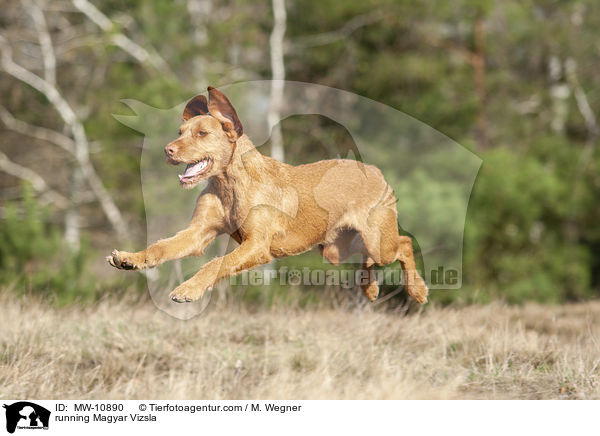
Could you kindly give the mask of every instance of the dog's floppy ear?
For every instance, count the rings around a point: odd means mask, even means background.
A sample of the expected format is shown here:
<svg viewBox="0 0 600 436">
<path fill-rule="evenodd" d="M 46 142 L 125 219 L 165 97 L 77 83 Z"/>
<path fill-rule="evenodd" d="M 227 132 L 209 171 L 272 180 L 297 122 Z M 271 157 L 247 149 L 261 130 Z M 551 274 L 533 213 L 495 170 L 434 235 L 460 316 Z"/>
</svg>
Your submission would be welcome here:
<svg viewBox="0 0 600 436">
<path fill-rule="evenodd" d="M 208 105 L 211 115 L 215 117 L 221 123 L 226 134 L 231 142 L 235 142 L 243 133 L 243 128 L 241 123 L 233 106 L 225 95 L 217 89 L 209 85 L 208 90 L 210 99 Z"/>
<path fill-rule="evenodd" d="M 187 104 L 184 110 L 182 117 L 183 121 L 187 121 L 192 118 L 199 115 L 206 115 L 209 111 L 206 97 L 203 95 L 197 95 L 190 100 Z"/>
</svg>

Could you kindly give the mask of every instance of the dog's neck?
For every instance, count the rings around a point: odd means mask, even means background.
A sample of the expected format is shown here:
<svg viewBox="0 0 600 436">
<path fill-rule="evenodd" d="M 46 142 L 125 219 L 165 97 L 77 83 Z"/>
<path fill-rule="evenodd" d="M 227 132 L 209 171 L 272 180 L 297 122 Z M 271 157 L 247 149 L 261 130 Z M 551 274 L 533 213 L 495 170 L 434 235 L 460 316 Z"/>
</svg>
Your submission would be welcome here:
<svg viewBox="0 0 600 436">
<path fill-rule="evenodd" d="M 270 175 L 269 166 L 272 166 L 271 159 L 262 155 L 256 148 L 248 136 L 243 134 L 236 142 L 233 146 L 232 154 L 229 162 L 224 171 L 212 177 L 210 181 L 215 192 L 221 199 L 225 205 L 232 206 L 238 201 L 243 193 L 247 193 L 253 181 L 268 182 Z"/>
</svg>

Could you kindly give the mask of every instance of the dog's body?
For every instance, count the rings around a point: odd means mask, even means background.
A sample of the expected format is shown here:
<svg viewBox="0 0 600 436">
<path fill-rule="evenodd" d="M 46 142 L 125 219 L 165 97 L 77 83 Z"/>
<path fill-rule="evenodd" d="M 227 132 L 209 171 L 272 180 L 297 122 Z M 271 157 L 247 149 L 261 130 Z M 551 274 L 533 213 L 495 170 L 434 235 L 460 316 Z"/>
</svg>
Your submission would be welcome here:
<svg viewBox="0 0 600 436">
<path fill-rule="evenodd" d="M 216 236 L 227 233 L 240 244 L 235 250 L 204 265 L 198 273 L 175 289 L 170 296 L 176 302 L 195 301 L 221 279 L 268 262 L 272 259 L 303 253 L 318 244 L 324 257 L 335 265 L 354 254 L 363 254 L 365 277 L 360 286 L 371 301 L 376 299 L 379 291 L 373 270 L 374 264 L 385 265 L 400 260 L 404 272 L 407 292 L 419 303 L 427 302 L 427 286 L 416 270 L 410 238 L 398 234 L 396 202 L 393 192 L 376 167 L 349 160 L 338 159 L 297 166 L 291 166 L 262 155 L 244 133 L 234 108 L 224 94 L 214 88 L 209 88 L 210 103 L 202 96 L 195 97 L 186 106 L 179 138 L 165 147 L 168 163 L 188 163 L 186 170 L 179 182 L 187 189 L 208 178 L 208 184 L 199 197 L 190 226 L 168 239 L 161 240 L 141 252 L 133 253 L 114 251 L 107 259 L 112 266 L 124 269 L 140 269 L 153 267 L 170 260 L 199 255 Z"/>
</svg>

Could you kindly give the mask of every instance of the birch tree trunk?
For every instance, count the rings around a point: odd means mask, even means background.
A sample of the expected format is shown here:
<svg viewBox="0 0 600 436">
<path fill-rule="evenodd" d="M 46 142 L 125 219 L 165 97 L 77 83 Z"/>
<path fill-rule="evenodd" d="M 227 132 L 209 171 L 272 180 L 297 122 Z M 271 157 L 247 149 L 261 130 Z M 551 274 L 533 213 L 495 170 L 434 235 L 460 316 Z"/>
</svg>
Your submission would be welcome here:
<svg viewBox="0 0 600 436">
<path fill-rule="evenodd" d="M 281 129 L 279 122 L 283 97 L 285 72 L 283 45 L 284 37 L 286 29 L 286 19 L 285 0 L 272 0 L 274 23 L 273 29 L 270 38 L 270 50 L 272 77 L 271 86 L 270 104 L 267 118 L 269 130 L 271 131 L 271 157 L 280 161 L 284 161 L 284 152 Z"/>
</svg>

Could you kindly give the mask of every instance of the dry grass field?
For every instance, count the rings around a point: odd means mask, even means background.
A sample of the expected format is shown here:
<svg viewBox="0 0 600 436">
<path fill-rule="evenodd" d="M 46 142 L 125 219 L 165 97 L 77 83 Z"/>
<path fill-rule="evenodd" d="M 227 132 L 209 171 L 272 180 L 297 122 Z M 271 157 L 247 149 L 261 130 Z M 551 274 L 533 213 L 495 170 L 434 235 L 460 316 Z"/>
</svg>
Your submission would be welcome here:
<svg viewBox="0 0 600 436">
<path fill-rule="evenodd" d="M 104 301 L 88 307 L 52 308 L 35 299 L 17 299 L 6 291 L 0 295 L 0 398 L 173 399 L 424 399 L 428 398 L 495 399 L 600 399 L 600 302 L 563 306 L 528 305 L 523 307 L 510 307 L 499 304 L 456 308 L 437 308 L 431 305 L 420 312 L 406 316 L 371 309 L 351 310 L 320 310 L 278 309 L 253 313 L 237 308 L 213 309 L 190 321 L 181 321 L 162 314 L 149 302 Z"/>
</svg>

